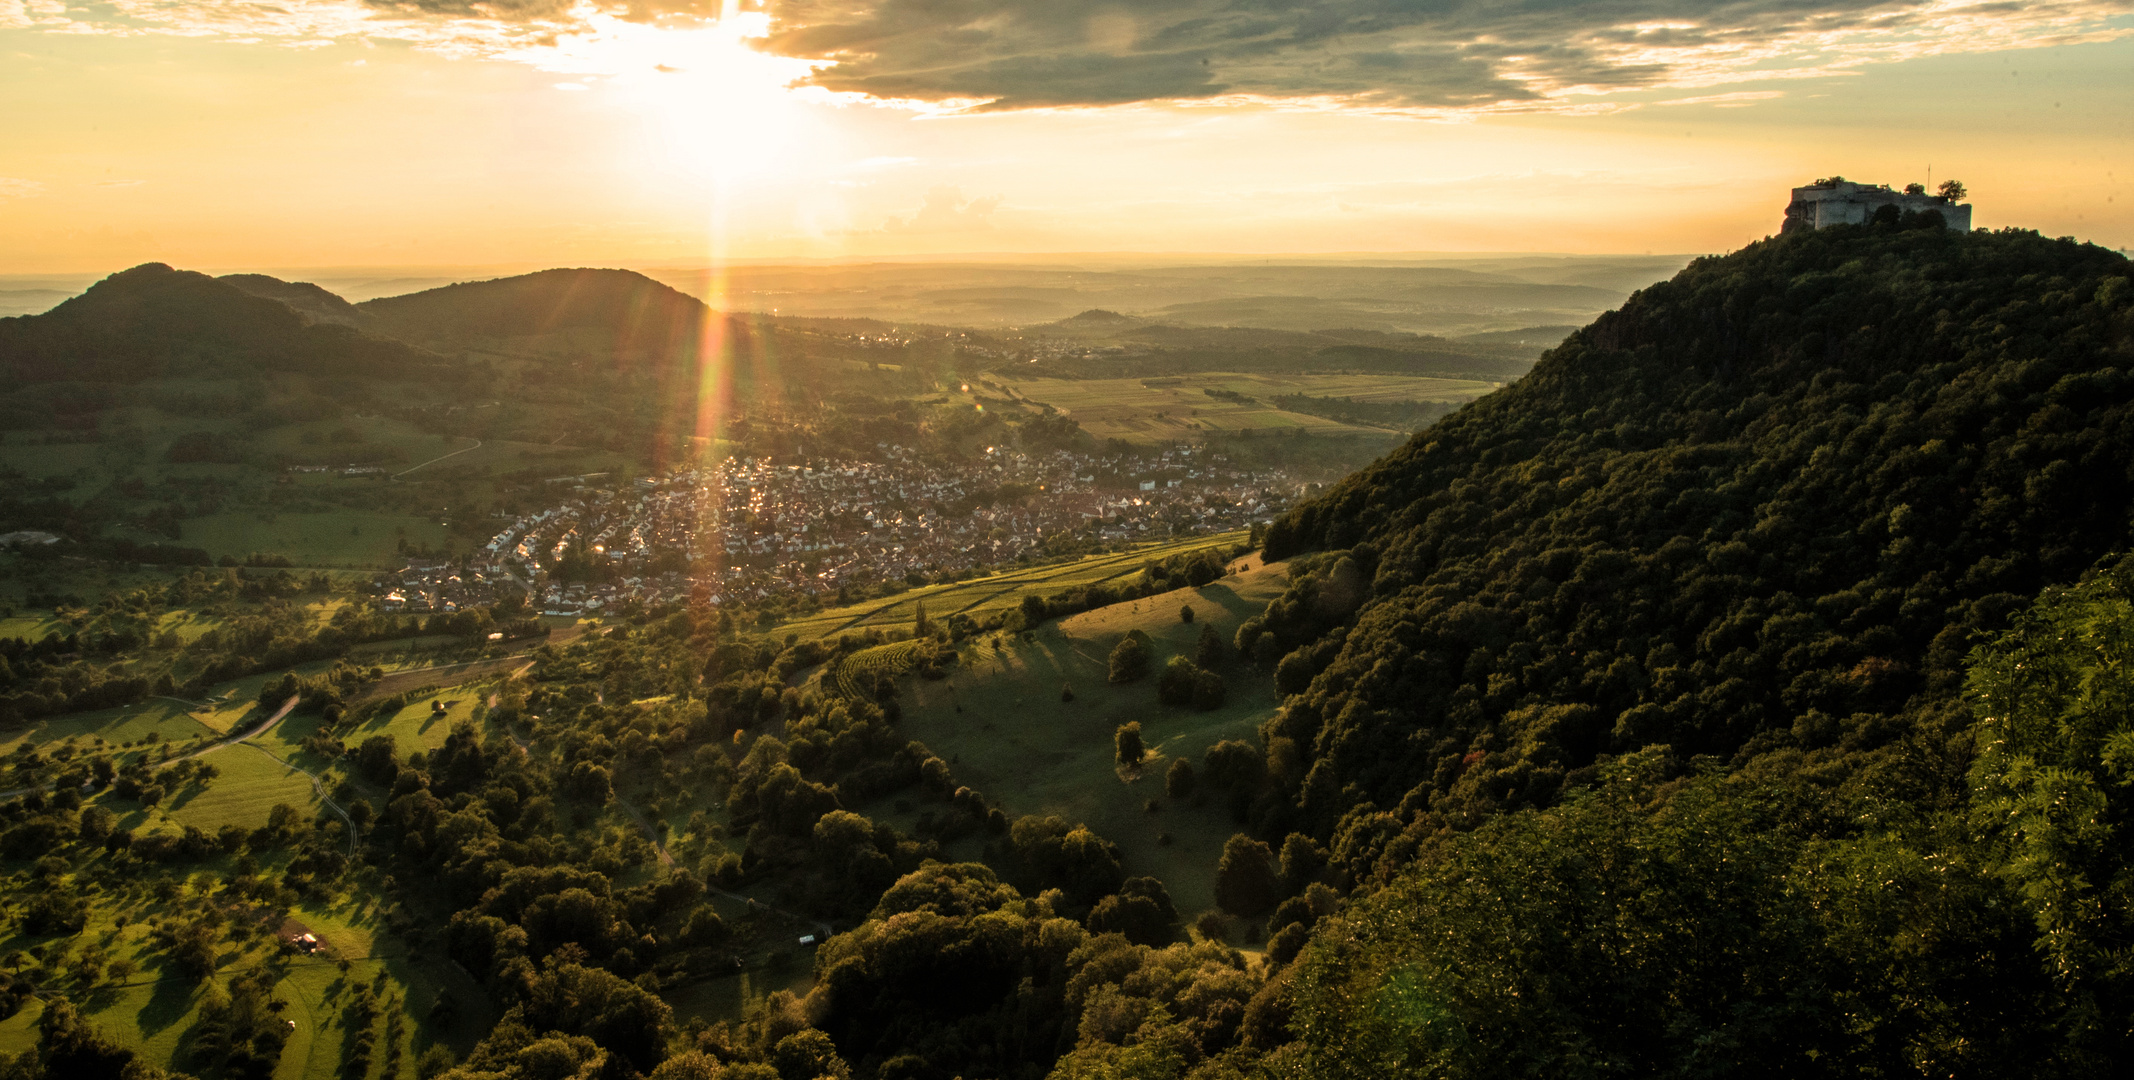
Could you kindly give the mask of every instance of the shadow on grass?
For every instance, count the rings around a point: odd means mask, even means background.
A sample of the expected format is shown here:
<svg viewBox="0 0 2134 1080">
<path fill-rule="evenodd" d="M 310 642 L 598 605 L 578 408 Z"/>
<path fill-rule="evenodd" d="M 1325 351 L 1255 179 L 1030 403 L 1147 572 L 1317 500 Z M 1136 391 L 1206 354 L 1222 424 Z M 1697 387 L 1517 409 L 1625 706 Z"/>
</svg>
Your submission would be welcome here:
<svg viewBox="0 0 2134 1080">
<path fill-rule="evenodd" d="M 1218 582 L 1198 589 L 1198 598 L 1218 606 L 1241 621 L 1261 612 L 1266 605 L 1248 600 L 1238 595 L 1236 591 L 1226 584 Z"/>
<path fill-rule="evenodd" d="M 151 1038 L 181 1021 L 191 1012 L 196 995 L 195 984 L 173 975 L 165 965 L 155 986 L 154 992 L 136 1015 L 136 1023 L 143 1034 Z"/>
</svg>

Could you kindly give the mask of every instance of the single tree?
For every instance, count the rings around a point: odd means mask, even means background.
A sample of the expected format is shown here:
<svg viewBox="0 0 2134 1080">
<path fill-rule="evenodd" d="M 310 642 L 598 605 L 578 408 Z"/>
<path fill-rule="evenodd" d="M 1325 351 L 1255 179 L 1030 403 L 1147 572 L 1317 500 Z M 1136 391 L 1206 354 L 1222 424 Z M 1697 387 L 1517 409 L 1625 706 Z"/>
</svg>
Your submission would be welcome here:
<svg viewBox="0 0 2134 1080">
<path fill-rule="evenodd" d="M 1967 197 L 1968 192 L 1964 184 L 1957 180 L 1952 179 L 1943 181 L 1937 188 L 1937 195 L 1944 201 L 1950 203 L 1958 202 Z"/>
<path fill-rule="evenodd" d="M 1226 657 L 1227 651 L 1221 638 L 1212 625 L 1202 624 L 1195 651 L 1194 660 L 1202 668 L 1211 670 L 1221 667 Z"/>
<path fill-rule="evenodd" d="M 1146 675 L 1150 661 L 1148 648 L 1139 636 L 1131 634 L 1119 642 L 1109 656 L 1108 679 L 1112 684 L 1121 684 L 1135 681 Z"/>
<path fill-rule="evenodd" d="M 1115 748 L 1116 758 L 1120 765 L 1137 768 L 1146 757 L 1146 749 L 1142 736 L 1141 725 L 1137 722 L 1130 722 L 1117 728 L 1115 732 Z"/>
<path fill-rule="evenodd" d="M 932 626 L 928 617 L 924 601 L 920 600 L 916 603 L 913 630 L 913 640 L 924 640 L 932 634 Z"/>
<path fill-rule="evenodd" d="M 1195 612 L 1190 603 L 1182 604 L 1179 614 L 1180 620 L 1185 623 L 1192 623 L 1195 619 Z"/>
<path fill-rule="evenodd" d="M 1291 832 L 1282 845 L 1280 869 L 1286 891 L 1292 894 L 1301 892 L 1316 879 L 1327 864 L 1327 850 L 1314 839 L 1304 834 Z"/>
<path fill-rule="evenodd" d="M 1268 845 L 1240 833 L 1232 836 L 1226 844 L 1218 865 L 1215 886 L 1215 898 L 1222 909 L 1236 915 L 1249 918 L 1265 913 L 1274 906 L 1280 895 L 1280 882 L 1275 869 L 1273 853 Z"/>
</svg>

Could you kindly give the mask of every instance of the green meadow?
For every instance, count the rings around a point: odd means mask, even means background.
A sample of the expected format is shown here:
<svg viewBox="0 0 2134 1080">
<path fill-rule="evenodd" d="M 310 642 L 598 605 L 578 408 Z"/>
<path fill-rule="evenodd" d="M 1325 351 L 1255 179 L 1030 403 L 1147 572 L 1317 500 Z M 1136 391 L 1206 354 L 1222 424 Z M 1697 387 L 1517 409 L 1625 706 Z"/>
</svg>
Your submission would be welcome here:
<svg viewBox="0 0 2134 1080">
<path fill-rule="evenodd" d="M 121 816 L 120 826 L 145 831 L 167 826 L 174 828 L 192 826 L 212 834 L 227 824 L 249 829 L 265 824 L 274 805 L 286 804 L 296 808 L 307 822 L 318 814 L 319 801 L 309 777 L 271 756 L 260 747 L 247 742 L 220 746 L 201 756 L 203 760 L 215 766 L 220 775 L 204 789 L 192 785 L 173 793 L 167 804 L 152 811 L 155 821 L 141 820 L 145 815 L 140 811 Z M 114 800 L 112 809 L 133 805 Z"/>
<path fill-rule="evenodd" d="M 443 546 L 449 531 L 436 519 L 394 512 L 346 509 L 317 512 L 239 511 L 189 518 L 182 523 L 179 544 L 204 549 L 214 556 L 244 556 L 256 551 L 284 555 L 299 566 L 387 568 L 405 563 L 398 544 Z"/>
</svg>

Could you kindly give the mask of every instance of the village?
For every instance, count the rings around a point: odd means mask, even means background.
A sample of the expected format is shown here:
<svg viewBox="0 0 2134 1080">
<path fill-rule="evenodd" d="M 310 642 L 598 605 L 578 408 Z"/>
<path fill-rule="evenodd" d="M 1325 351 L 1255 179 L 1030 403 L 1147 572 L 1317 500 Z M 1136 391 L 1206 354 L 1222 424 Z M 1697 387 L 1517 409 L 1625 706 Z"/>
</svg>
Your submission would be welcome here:
<svg viewBox="0 0 2134 1080">
<path fill-rule="evenodd" d="M 1040 557 L 1070 537 L 1105 545 L 1226 530 L 1270 520 L 1308 487 L 1280 470 L 1244 469 L 1205 447 L 1186 445 L 1143 453 L 1026 452 L 991 446 L 964 464 L 926 459 L 909 448 L 880 444 L 877 460 L 792 463 L 732 458 L 701 469 L 684 469 L 606 489 L 578 482 L 566 500 L 513 521 L 467 560 L 413 565 L 379 585 L 387 610 L 448 612 L 509 583 L 526 590 L 536 610 L 557 616 L 590 615 L 627 603 L 660 604 L 697 598 L 716 604 L 755 603 L 775 595 L 827 597 L 886 582 L 917 584 Z"/>
</svg>

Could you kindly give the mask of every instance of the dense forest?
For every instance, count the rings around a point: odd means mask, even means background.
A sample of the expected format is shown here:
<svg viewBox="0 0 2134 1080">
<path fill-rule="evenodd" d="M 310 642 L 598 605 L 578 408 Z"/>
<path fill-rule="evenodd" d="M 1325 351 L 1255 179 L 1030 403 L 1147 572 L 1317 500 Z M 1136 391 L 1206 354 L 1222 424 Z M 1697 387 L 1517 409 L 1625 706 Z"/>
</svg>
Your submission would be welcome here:
<svg viewBox="0 0 2134 1080">
<path fill-rule="evenodd" d="M 1791 236 L 1697 263 L 1571 337 L 1519 384 L 1447 419 L 1269 529 L 1269 557 L 1323 552 L 1237 644 L 1274 662 L 1284 708 L 1263 727 L 1268 776 L 1250 815 L 1263 836 L 1298 832 L 1325 844 L 1345 883 L 1379 895 L 1332 940 L 1315 939 L 1299 982 L 1316 996 L 1298 1027 L 1335 1071 L 1359 1074 L 1422 1053 L 1444 1071 L 1735 1069 L 1996 1071 L 2051 1057 L 2094 1067 L 2125 1051 L 2130 1019 L 2116 964 L 2126 927 L 2125 878 L 2083 866 L 2068 848 L 2011 852 L 1992 839 L 2008 822 L 1967 818 L 1995 768 L 2055 784 L 1980 731 L 1982 703 L 1965 699 L 1966 671 L 2043 589 L 2074 582 L 2126 543 L 2134 434 L 2134 283 L 2117 253 L 2019 231 L 1969 235 L 1886 224 Z M 1391 994 L 1398 978 L 1417 978 L 1409 1005 L 1443 1026 L 1361 1037 L 1357 994 Z M 2096 743 L 2064 749 L 2098 770 Z"/>
</svg>

